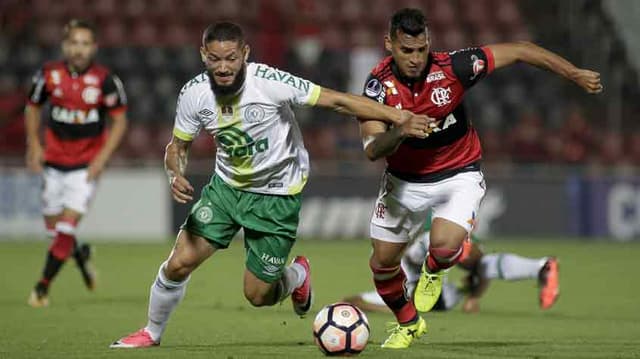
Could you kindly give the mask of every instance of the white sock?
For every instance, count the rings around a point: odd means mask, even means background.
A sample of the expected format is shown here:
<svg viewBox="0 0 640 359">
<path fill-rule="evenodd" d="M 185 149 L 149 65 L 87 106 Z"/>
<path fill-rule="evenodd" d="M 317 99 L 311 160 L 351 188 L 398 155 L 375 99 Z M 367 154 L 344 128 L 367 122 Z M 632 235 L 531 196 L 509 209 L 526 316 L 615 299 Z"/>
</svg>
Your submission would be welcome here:
<svg viewBox="0 0 640 359">
<path fill-rule="evenodd" d="M 429 232 L 423 232 L 406 250 L 402 259 L 401 264 L 407 279 L 407 283 L 417 283 L 420 277 L 422 265 L 424 264 L 427 254 L 427 249 L 429 245 Z"/>
<path fill-rule="evenodd" d="M 413 242 L 406 250 L 403 259 L 414 264 L 422 266 L 425 261 L 427 255 L 428 249 L 430 242 L 430 232 L 422 232 Z"/>
<path fill-rule="evenodd" d="M 281 301 L 287 298 L 293 291 L 295 289 L 302 285 L 305 279 L 307 274 L 305 268 L 301 264 L 297 263 L 293 263 L 284 269 L 283 274 L 280 280 L 282 286 L 279 300 Z"/>
<path fill-rule="evenodd" d="M 186 291 L 186 285 L 189 279 L 188 278 L 181 282 L 177 282 L 167 279 L 164 273 L 164 269 L 167 262 L 164 262 L 160 267 L 157 277 L 151 287 L 150 294 L 148 316 L 148 323 L 145 328 L 149 333 L 154 341 L 159 342 L 168 322 L 169 316 L 184 296 Z"/>
<path fill-rule="evenodd" d="M 489 279 L 522 280 L 521 279 L 537 279 L 539 272 L 547 260 L 547 258 L 528 258 L 509 253 L 497 253 L 483 256 L 481 260 L 481 272 L 483 276 Z"/>
<path fill-rule="evenodd" d="M 457 287 L 453 284 L 448 282 L 447 277 L 444 278 L 441 295 L 445 305 L 445 309 L 449 310 L 456 306 L 463 298 L 464 296 Z"/>
</svg>

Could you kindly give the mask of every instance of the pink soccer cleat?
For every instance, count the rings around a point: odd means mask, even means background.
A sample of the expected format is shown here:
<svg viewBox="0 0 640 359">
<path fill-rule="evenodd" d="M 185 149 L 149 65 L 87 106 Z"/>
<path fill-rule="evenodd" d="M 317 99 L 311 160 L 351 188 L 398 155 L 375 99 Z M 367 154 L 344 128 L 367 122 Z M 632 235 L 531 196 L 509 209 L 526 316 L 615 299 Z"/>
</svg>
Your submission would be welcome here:
<svg viewBox="0 0 640 359">
<path fill-rule="evenodd" d="M 161 342 L 157 342 L 152 339 L 151 336 L 147 330 L 143 328 L 138 331 L 133 333 L 118 340 L 111 344 L 109 348 L 145 348 L 154 346 L 158 346 Z"/>
<path fill-rule="evenodd" d="M 303 256 L 298 256 L 291 262 L 300 264 L 305 269 L 306 273 L 306 277 L 302 285 L 295 289 L 292 293 L 291 297 L 294 311 L 298 315 L 302 317 L 307 314 L 311 307 L 313 302 L 313 292 L 311 286 L 310 270 L 310 266 L 309 262 L 307 258 Z"/>
</svg>

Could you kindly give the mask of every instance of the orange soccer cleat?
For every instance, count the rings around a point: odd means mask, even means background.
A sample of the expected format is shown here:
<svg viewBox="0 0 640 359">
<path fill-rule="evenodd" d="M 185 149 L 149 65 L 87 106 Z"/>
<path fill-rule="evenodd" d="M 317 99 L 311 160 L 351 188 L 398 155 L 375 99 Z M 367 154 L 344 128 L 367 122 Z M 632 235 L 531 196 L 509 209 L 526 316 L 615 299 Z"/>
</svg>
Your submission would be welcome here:
<svg viewBox="0 0 640 359">
<path fill-rule="evenodd" d="M 557 300 L 559 293 L 559 268 L 557 258 L 551 257 L 545 264 L 541 270 L 539 275 L 540 301 L 540 305 L 541 309 L 548 309 L 552 307 Z"/>
</svg>

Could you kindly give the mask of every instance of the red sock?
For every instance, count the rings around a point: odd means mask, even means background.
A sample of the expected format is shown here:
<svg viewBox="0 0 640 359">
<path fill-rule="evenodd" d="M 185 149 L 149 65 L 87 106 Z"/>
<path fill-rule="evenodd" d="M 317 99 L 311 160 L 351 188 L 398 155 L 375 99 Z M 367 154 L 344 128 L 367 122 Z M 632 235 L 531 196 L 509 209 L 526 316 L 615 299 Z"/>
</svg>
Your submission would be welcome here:
<svg viewBox="0 0 640 359">
<path fill-rule="evenodd" d="M 455 249 L 443 248 L 433 248 L 430 244 L 426 263 L 428 269 L 430 273 L 435 273 L 441 270 L 449 268 L 457 264 L 461 257 L 463 251 L 461 246 Z"/>
<path fill-rule="evenodd" d="M 374 282 L 377 292 L 382 298 L 387 306 L 391 309 L 400 324 L 414 322 L 418 316 L 413 302 L 405 297 L 405 286 L 406 276 L 400 266 L 389 268 L 377 268 L 370 264 L 371 269 L 373 273 Z"/>
<path fill-rule="evenodd" d="M 68 219 L 61 219 L 56 225 L 56 236 L 51 245 L 49 250 L 54 257 L 64 262 L 73 252 L 75 245 L 75 221 Z"/>
</svg>

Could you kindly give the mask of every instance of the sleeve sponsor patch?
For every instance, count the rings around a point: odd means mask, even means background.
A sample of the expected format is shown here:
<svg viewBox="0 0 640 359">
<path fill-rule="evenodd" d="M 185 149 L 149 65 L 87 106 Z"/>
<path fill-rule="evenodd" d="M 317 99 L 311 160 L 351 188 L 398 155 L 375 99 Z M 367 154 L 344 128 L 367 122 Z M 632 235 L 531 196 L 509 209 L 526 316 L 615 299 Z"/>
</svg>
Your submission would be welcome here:
<svg viewBox="0 0 640 359">
<path fill-rule="evenodd" d="M 451 53 L 452 67 L 454 73 L 465 89 L 469 88 L 476 84 L 479 80 L 483 79 L 489 72 L 489 63 L 486 55 L 482 48 L 467 48 L 467 49 L 456 51 Z"/>
<path fill-rule="evenodd" d="M 472 67 L 473 75 L 471 79 L 473 80 L 477 76 L 484 70 L 485 66 L 485 62 L 483 59 L 479 59 L 477 55 L 472 55 L 471 57 L 472 63 Z"/>
<path fill-rule="evenodd" d="M 375 98 L 376 97 L 381 93 L 383 88 L 382 85 L 378 79 L 374 78 L 371 78 L 367 83 L 365 87 L 365 94 L 369 97 Z"/>
</svg>

